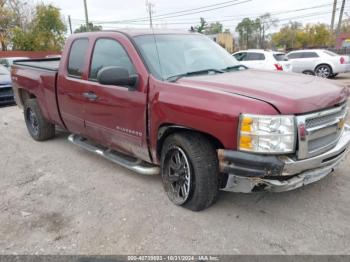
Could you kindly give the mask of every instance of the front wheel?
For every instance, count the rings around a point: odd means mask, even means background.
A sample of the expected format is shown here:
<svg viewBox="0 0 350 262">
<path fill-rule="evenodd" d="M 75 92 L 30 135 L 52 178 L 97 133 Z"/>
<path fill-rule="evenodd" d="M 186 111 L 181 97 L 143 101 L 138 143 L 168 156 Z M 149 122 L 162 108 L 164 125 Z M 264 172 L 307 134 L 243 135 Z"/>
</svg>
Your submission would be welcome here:
<svg viewBox="0 0 350 262">
<path fill-rule="evenodd" d="M 209 141 L 200 134 L 186 132 L 169 136 L 165 141 L 162 149 L 161 158 L 161 171 L 164 188 L 170 200 L 175 204 L 189 209 L 195 211 L 199 211 L 205 209 L 215 202 L 218 194 L 218 180 L 219 174 L 217 154 L 215 149 Z"/>
<path fill-rule="evenodd" d="M 330 66 L 328 65 L 322 65 L 318 66 L 315 70 L 315 72 L 316 76 L 324 78 L 330 78 L 332 75 L 332 70 Z"/>
</svg>

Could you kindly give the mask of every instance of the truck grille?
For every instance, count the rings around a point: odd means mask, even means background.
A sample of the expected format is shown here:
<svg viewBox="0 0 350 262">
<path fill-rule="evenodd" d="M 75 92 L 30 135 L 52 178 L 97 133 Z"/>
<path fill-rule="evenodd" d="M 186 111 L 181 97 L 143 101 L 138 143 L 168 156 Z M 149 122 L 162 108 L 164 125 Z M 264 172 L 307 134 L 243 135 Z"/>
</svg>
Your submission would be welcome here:
<svg viewBox="0 0 350 262">
<path fill-rule="evenodd" d="M 299 159 L 303 159 L 313 157 L 323 153 L 327 151 L 336 145 L 344 129 L 345 120 L 347 113 L 347 108 L 346 103 L 337 107 L 331 109 L 309 114 L 305 115 L 297 116 L 296 120 L 298 128 L 298 139 L 299 145 L 297 155 Z"/>
</svg>

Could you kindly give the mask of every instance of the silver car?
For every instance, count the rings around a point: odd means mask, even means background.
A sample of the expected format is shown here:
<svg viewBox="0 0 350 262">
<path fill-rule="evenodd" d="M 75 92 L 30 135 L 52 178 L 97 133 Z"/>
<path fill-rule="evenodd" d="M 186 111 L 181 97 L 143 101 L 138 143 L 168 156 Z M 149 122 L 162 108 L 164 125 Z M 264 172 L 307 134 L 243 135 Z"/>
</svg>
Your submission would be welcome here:
<svg viewBox="0 0 350 262">
<path fill-rule="evenodd" d="M 293 68 L 293 72 L 298 73 L 310 74 L 325 78 L 331 78 L 336 76 L 340 73 L 350 72 L 350 56 L 342 56 L 330 51 L 321 49 L 311 49 L 309 50 L 303 50 L 293 51 L 287 54 L 288 59 L 291 61 Z"/>
</svg>

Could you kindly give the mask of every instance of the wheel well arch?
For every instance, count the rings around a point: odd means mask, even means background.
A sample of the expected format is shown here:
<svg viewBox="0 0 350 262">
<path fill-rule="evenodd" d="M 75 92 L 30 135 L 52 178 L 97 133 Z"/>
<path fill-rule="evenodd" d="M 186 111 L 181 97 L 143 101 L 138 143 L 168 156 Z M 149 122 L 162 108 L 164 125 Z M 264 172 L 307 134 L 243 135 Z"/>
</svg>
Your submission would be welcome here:
<svg viewBox="0 0 350 262">
<path fill-rule="evenodd" d="M 207 133 L 191 128 L 185 126 L 169 124 L 165 124 L 161 126 L 160 126 L 158 130 L 157 137 L 157 144 L 156 149 L 157 157 L 160 159 L 161 152 L 163 144 L 166 138 L 175 133 L 184 132 L 189 132 L 198 133 L 202 135 L 208 139 L 216 149 L 224 148 L 223 144 L 220 140 L 213 136 Z"/>
<path fill-rule="evenodd" d="M 20 101 L 23 106 L 27 100 L 30 99 L 36 98 L 36 96 L 28 91 L 24 89 L 20 88 L 18 91 Z"/>
<path fill-rule="evenodd" d="M 316 72 L 316 69 L 319 67 L 324 65 L 330 67 L 332 72 L 330 73 L 333 73 L 333 66 L 331 64 L 324 62 L 325 63 L 321 63 L 317 65 L 314 69 L 314 72 Z"/>
</svg>

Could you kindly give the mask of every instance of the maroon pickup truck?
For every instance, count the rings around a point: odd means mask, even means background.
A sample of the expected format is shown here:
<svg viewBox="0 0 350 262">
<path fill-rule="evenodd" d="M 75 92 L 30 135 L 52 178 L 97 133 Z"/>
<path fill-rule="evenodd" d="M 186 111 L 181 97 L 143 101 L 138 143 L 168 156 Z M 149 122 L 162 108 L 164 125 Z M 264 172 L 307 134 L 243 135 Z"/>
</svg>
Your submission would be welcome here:
<svg viewBox="0 0 350 262">
<path fill-rule="evenodd" d="M 314 77 L 280 72 L 251 70 L 241 65 L 221 47 L 203 35 L 168 31 L 144 31 L 112 31 L 76 34 L 68 39 L 61 59 L 53 59 L 17 61 L 12 68 L 12 78 L 16 101 L 24 110 L 24 117 L 30 135 L 38 141 L 54 138 L 56 125 L 70 132 L 69 141 L 138 173 L 146 175 L 161 175 L 165 190 L 170 200 L 174 203 L 192 210 L 203 210 L 216 200 L 219 190 L 248 193 L 266 190 L 277 192 L 291 190 L 319 180 L 333 172 L 349 151 L 350 128 L 346 125 L 348 90 L 329 81 Z"/>
</svg>

